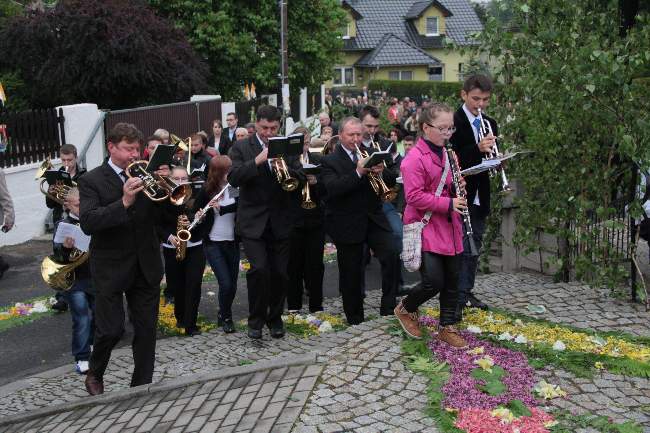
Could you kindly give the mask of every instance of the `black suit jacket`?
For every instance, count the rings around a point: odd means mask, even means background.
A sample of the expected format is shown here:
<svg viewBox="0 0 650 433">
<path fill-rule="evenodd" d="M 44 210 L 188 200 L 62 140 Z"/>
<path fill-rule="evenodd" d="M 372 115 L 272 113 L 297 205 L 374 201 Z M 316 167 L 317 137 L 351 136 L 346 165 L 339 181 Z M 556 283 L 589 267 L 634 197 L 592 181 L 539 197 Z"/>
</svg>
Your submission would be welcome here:
<svg viewBox="0 0 650 433">
<path fill-rule="evenodd" d="M 139 193 L 134 204 L 126 210 L 122 204 L 122 194 L 123 182 L 106 160 L 102 165 L 90 171 L 79 179 L 80 203 L 80 224 L 83 231 L 91 237 L 89 262 L 93 281 L 99 291 L 105 288 L 110 291 L 124 289 L 127 285 L 127 281 L 139 266 L 148 283 L 153 286 L 159 286 L 163 273 L 159 247 L 160 243 L 155 227 L 158 222 L 158 206 L 143 193 Z"/>
<path fill-rule="evenodd" d="M 228 176 L 229 183 L 235 187 L 239 187 L 240 192 L 236 222 L 236 231 L 241 237 L 257 239 L 261 238 L 266 226 L 270 222 L 272 233 L 276 239 L 289 238 L 293 225 L 290 194 L 283 190 L 269 167 L 268 162 L 257 166 L 254 159 L 262 150 L 262 145 L 257 138 L 257 134 L 237 142 L 231 147 L 229 155 L 233 163 Z M 298 157 L 284 157 L 291 175 L 300 181 L 300 187 L 304 184 L 305 179 Z"/>
<path fill-rule="evenodd" d="M 322 159 L 322 169 L 321 180 L 326 190 L 325 224 L 327 233 L 331 236 L 335 243 L 353 244 L 366 241 L 369 219 L 390 233 L 391 228 L 382 210 L 382 202 L 372 188 L 368 180 L 368 176 L 359 177 L 356 171 L 356 166 L 341 145 L 337 146 L 336 150 Z M 395 185 L 395 174 L 390 170 L 384 169 L 383 174 L 383 179 L 389 187 Z M 370 153 L 375 151 L 371 148 Z"/>
<path fill-rule="evenodd" d="M 486 155 L 479 150 L 474 134 L 474 128 L 470 123 L 462 107 L 462 105 L 454 114 L 454 125 L 456 129 L 455 133 L 451 136 L 450 141 L 458 157 L 461 169 L 465 169 L 480 164 L 482 160 Z M 476 194 L 478 193 L 480 203 L 479 212 L 482 216 L 488 216 L 490 209 L 490 181 L 489 172 L 487 172 L 465 177 L 466 182 L 467 200 L 469 204 L 473 204 Z M 491 124 L 494 135 L 498 135 L 498 128 L 495 120 L 483 114 L 484 119 L 488 120 Z"/>
<path fill-rule="evenodd" d="M 233 134 L 233 140 L 230 140 L 229 135 L 228 128 L 223 129 L 220 137 L 219 145 L 217 150 L 220 155 L 228 155 L 229 150 L 232 145 L 236 141 Z M 208 138 L 208 147 L 215 147 L 215 138 L 213 135 Z"/>
<path fill-rule="evenodd" d="M 310 198 L 317 206 L 313 209 L 305 209 L 301 207 L 302 199 L 302 192 L 305 186 L 296 190 L 291 193 L 292 199 L 292 211 L 294 215 L 294 223 L 296 228 L 311 228 L 322 227 L 324 224 L 324 203 L 325 189 L 319 175 L 316 185 L 310 185 Z M 315 165 L 320 165 L 323 155 L 309 152 L 309 163 Z"/>
</svg>

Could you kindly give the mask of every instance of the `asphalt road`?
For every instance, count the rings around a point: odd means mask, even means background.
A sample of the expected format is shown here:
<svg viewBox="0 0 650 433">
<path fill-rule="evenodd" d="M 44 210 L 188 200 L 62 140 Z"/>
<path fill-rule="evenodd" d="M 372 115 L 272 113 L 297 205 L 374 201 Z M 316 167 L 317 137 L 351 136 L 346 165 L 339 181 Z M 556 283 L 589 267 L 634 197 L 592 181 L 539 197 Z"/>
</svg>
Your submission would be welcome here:
<svg viewBox="0 0 650 433">
<path fill-rule="evenodd" d="M 42 318 L 31 323 L 9 329 L 0 333 L 0 386 L 40 372 L 68 364 L 73 371 L 74 360 L 70 353 L 71 331 L 71 319 L 69 313 L 58 313 L 53 316 Z M 51 242 L 47 240 L 33 240 L 23 244 L 0 248 L 0 253 L 12 266 L 0 281 L 0 306 L 12 305 L 36 297 L 55 294 L 42 280 L 40 274 L 40 265 L 43 258 L 51 252 Z M 203 283 L 203 295 L 200 307 L 200 313 L 210 320 L 216 322 L 218 309 L 217 296 L 206 296 L 207 291 L 217 291 L 216 282 Z M 324 297 L 338 296 L 338 270 L 335 262 L 325 264 Z M 247 293 L 245 280 L 242 276 L 239 281 L 237 294 L 233 307 L 234 320 L 239 320 L 247 316 Z M 367 268 L 366 275 L 367 287 L 372 290 L 381 287 L 381 276 L 378 262 L 373 259 Z M 118 346 L 130 345 L 132 333 L 127 323 L 127 332 Z M 419 279 L 417 274 L 405 273 L 405 284 L 413 283 Z M 368 311 L 367 314 L 379 314 L 374 311 Z"/>
</svg>

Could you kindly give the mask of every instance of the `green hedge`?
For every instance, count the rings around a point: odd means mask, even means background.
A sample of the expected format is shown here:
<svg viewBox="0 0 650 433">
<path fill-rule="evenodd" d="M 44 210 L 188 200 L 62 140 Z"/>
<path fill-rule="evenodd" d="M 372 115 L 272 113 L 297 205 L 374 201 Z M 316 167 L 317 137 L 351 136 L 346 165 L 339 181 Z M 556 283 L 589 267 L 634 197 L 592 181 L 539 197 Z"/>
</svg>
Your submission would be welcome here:
<svg viewBox="0 0 650 433">
<path fill-rule="evenodd" d="M 371 80 L 368 87 L 370 92 L 379 91 L 385 91 L 389 96 L 400 98 L 407 97 L 414 98 L 419 102 L 426 97 L 434 101 L 447 102 L 457 101 L 460 102 L 460 92 L 462 88 L 462 82 L 422 81 L 383 80 Z"/>
</svg>

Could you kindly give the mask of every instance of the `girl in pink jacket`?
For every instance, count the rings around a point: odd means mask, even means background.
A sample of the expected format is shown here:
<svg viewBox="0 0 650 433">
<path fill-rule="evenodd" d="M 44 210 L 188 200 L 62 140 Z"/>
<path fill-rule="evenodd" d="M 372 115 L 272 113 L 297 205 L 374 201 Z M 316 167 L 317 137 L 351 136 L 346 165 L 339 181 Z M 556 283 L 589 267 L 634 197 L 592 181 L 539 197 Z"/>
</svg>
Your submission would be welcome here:
<svg viewBox="0 0 650 433">
<path fill-rule="evenodd" d="M 439 339 L 455 347 L 466 347 L 466 342 L 453 325 L 458 321 L 456 314 L 459 255 L 463 252 L 462 231 L 462 223 L 460 214 L 467 206 L 465 199 L 454 197 L 452 174 L 444 147 L 445 142 L 455 130 L 452 110 L 445 104 L 435 103 L 422 111 L 418 119 L 418 125 L 421 136 L 416 145 L 406 156 L 401 165 L 406 205 L 403 218 L 404 225 L 422 220 L 425 214 L 430 211 L 432 216 L 422 231 L 422 263 L 420 269 L 422 282 L 421 287 L 404 298 L 395 309 L 395 314 L 407 334 L 415 338 L 422 338 L 418 323 L 418 307 L 440 292 L 440 326 L 438 334 Z"/>
</svg>

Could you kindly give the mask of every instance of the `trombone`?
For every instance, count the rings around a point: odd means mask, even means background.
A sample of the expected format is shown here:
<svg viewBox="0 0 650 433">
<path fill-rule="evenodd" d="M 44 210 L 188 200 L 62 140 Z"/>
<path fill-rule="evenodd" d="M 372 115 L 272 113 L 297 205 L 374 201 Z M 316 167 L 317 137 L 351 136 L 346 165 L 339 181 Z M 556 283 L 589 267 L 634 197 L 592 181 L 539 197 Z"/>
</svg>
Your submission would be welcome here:
<svg viewBox="0 0 650 433">
<path fill-rule="evenodd" d="M 380 174 L 378 175 L 371 171 L 368 173 L 368 177 L 370 184 L 374 191 L 379 197 L 382 201 L 387 202 L 391 202 L 396 199 L 397 193 L 388 187 Z M 368 157 L 369 155 L 367 151 L 362 151 L 356 143 L 355 145 L 356 151 L 360 160 Z M 374 140 L 373 145 L 374 147 Z"/>
<path fill-rule="evenodd" d="M 310 190 L 310 186 L 308 181 L 306 181 L 302 189 L 302 196 L 301 207 L 307 210 L 316 208 L 317 204 L 311 199 Z M 309 163 L 307 154 L 301 154 L 300 159 L 301 163 L 304 164 Z"/>
<path fill-rule="evenodd" d="M 484 137 L 491 135 L 495 135 L 493 133 L 492 127 L 489 121 L 483 117 L 481 108 L 478 108 L 478 114 L 477 118 L 480 120 L 479 137 L 480 142 Z M 497 170 L 501 173 L 502 181 L 502 188 L 504 192 L 508 192 L 512 190 L 509 184 L 504 168 L 501 166 L 498 168 L 490 171 L 491 176 L 494 176 L 495 171 Z M 495 136 L 495 143 L 493 148 L 491 152 L 487 154 L 486 159 L 492 159 L 501 157 L 502 155 L 499 151 Z"/>
</svg>

